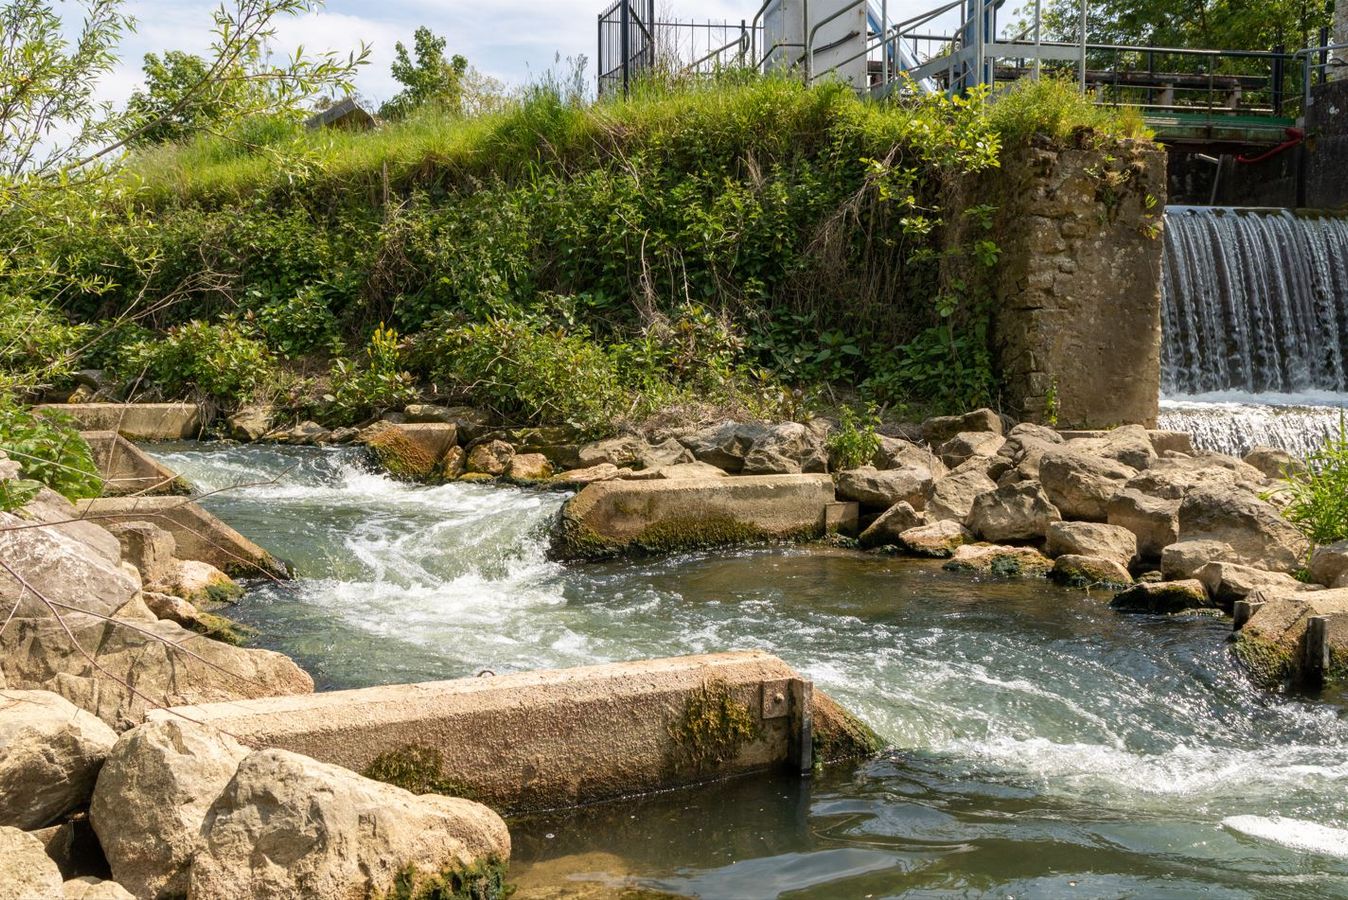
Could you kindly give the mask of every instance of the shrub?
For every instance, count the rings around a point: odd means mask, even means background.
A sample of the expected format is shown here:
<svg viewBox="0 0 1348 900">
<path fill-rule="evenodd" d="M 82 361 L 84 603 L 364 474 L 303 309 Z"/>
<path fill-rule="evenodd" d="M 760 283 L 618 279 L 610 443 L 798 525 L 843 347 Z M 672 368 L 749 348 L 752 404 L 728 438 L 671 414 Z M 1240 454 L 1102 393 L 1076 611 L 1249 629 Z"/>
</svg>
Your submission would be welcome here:
<svg viewBox="0 0 1348 900">
<path fill-rule="evenodd" d="M 867 409 L 865 416 L 860 416 L 849 406 L 841 410 L 839 427 L 830 434 L 826 442 L 831 467 L 836 471 L 856 468 L 871 463 L 880 447 L 880 442 L 875 430 L 876 420 L 874 409 Z"/>
<path fill-rule="evenodd" d="M 1129 107 L 1098 106 L 1091 95 L 1083 95 L 1075 81 L 1045 76 L 1038 82 L 1022 78 L 982 107 L 987 120 L 1007 143 L 1023 141 L 1037 135 L 1059 142 L 1082 136 L 1098 143 L 1116 138 L 1151 138 L 1139 109 Z"/>
<path fill-rule="evenodd" d="M 330 351 L 339 344 L 337 321 L 331 310 L 332 297 L 339 291 L 336 287 L 325 282 L 319 282 L 304 287 L 286 299 L 260 303 L 250 314 L 268 347 L 284 357 L 291 358 L 320 351 Z"/>
<path fill-rule="evenodd" d="M 1284 514 L 1287 519 L 1300 527 L 1315 545 L 1324 545 L 1348 538 L 1348 427 L 1341 416 L 1338 434 L 1328 436 L 1322 446 L 1304 458 L 1304 467 L 1295 467 L 1285 473 L 1287 484 L 1286 492 L 1290 500 Z"/>
<path fill-rule="evenodd" d="M 35 497 L 40 485 L 45 485 L 72 500 L 97 496 L 103 487 L 89 446 L 66 419 L 54 416 L 39 416 L 15 403 L 13 399 L 0 396 L 0 449 L 20 465 L 22 480 L 0 481 L 0 510 L 11 511 Z"/>
<path fill-rule="evenodd" d="M 336 386 L 333 400 L 325 417 L 334 424 L 348 424 L 384 411 L 401 408 L 417 399 L 418 391 L 412 375 L 405 370 L 398 332 L 381 324 L 374 332 L 366 348 L 364 364 L 358 366 L 339 358 L 333 362 L 331 377 Z"/>
<path fill-rule="evenodd" d="M 69 373 L 78 357 L 81 345 L 87 340 L 92 329 L 87 325 L 72 324 L 46 304 L 25 296 L 14 296 L 0 292 L 0 388 L 31 388 L 40 383 Z"/>
<path fill-rule="evenodd" d="M 174 328 L 155 338 L 138 342 L 128 347 L 118 365 L 120 374 L 154 386 L 164 396 L 179 399 L 195 397 L 217 401 L 228 408 L 236 407 L 253 398 L 270 379 L 273 371 L 272 357 L 266 346 L 236 322 L 228 321 L 216 324 L 193 321 Z"/>
</svg>

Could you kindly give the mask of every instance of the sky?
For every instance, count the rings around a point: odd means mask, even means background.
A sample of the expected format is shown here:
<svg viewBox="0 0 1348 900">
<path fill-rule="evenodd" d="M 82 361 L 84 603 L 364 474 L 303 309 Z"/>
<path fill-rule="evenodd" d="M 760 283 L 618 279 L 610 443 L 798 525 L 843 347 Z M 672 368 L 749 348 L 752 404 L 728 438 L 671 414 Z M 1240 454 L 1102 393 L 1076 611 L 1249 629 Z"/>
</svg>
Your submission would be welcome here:
<svg viewBox="0 0 1348 900">
<path fill-rule="evenodd" d="M 398 91 L 388 71 L 397 40 L 411 47 L 413 30 L 423 24 L 448 39 L 448 52 L 464 54 L 475 68 L 510 85 L 525 84 L 556 65 L 556 59 L 585 55 L 590 61 L 586 76 L 593 80 L 597 15 L 606 0 L 383 0 L 379 2 L 330 0 L 321 11 L 300 17 L 279 19 L 275 51 L 286 56 L 302 43 L 307 52 L 356 50 L 362 40 L 372 44 L 372 59 L 357 78 L 359 93 L 377 102 L 387 99 Z M 121 103 L 140 85 L 141 60 L 146 52 L 174 49 L 204 53 L 209 44 L 210 14 L 220 0 L 128 0 L 126 8 L 138 21 L 137 31 L 122 44 L 123 65 L 100 85 L 101 98 Z M 735 22 L 754 16 L 759 0 L 657 0 L 661 17 Z M 909 7 L 920 8 L 924 0 L 906 0 Z M 904 7 L 904 0 L 895 0 L 890 7 Z"/>
</svg>

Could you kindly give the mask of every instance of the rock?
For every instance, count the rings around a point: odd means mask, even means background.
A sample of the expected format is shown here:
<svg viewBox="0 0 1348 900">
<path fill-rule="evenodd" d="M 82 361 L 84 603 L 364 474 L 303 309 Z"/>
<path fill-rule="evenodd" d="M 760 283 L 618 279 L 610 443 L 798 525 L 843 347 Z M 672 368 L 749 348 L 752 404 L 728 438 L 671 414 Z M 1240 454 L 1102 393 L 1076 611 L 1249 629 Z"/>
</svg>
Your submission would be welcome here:
<svg viewBox="0 0 1348 900">
<path fill-rule="evenodd" d="M 1162 550 L 1179 539 L 1179 501 L 1155 497 L 1131 488 L 1126 488 L 1112 497 L 1107 507 L 1107 524 L 1124 528 L 1136 536 L 1138 557 L 1147 560 L 1158 560 Z"/>
<path fill-rule="evenodd" d="M 1329 659 L 1324 672 L 1326 686 L 1337 686 L 1348 682 L 1348 590 L 1343 589 L 1298 593 L 1274 589 L 1260 589 L 1248 597 L 1252 603 L 1261 604 L 1236 636 L 1235 654 L 1246 666 L 1256 683 L 1275 688 L 1286 684 L 1316 686 L 1314 677 L 1306 668 L 1306 634 L 1311 618 L 1326 618 L 1326 641 Z"/>
<path fill-rule="evenodd" d="M 242 408 L 228 419 L 229 435 L 236 440 L 246 442 L 259 441 L 273 430 L 276 412 L 272 405 L 250 405 Z"/>
<path fill-rule="evenodd" d="M 659 469 L 696 463 L 694 455 L 676 439 L 670 438 L 661 443 L 653 445 L 647 444 L 637 460 L 637 464 L 643 469 Z"/>
<path fill-rule="evenodd" d="M 1074 587 L 1107 586 L 1116 588 L 1131 585 L 1133 580 L 1127 569 L 1115 559 L 1072 554 L 1064 554 L 1055 560 L 1051 576 L 1054 580 Z"/>
<path fill-rule="evenodd" d="M 1106 433 L 1097 446 L 1095 452 L 1102 457 L 1114 460 L 1138 471 L 1148 469 L 1158 456 L 1150 436 L 1146 429 L 1139 425 L 1129 425 L 1116 428 Z"/>
<path fill-rule="evenodd" d="M 206 726 L 179 718 L 145 723 L 123 734 L 112 747 L 93 793 L 90 818 L 115 880 L 140 897 L 185 896 L 188 886 L 188 871 L 193 857 L 203 844 L 201 829 L 207 810 L 234 776 L 239 764 L 251 752 L 232 738 Z"/>
<path fill-rule="evenodd" d="M 1256 469 L 1269 479 L 1277 480 L 1286 478 L 1289 473 L 1305 472 L 1305 465 L 1284 450 L 1263 446 L 1255 446 L 1243 459 L 1244 463 Z"/>
<path fill-rule="evenodd" d="M 668 466 L 652 470 L 659 479 L 670 480 L 697 478 L 723 478 L 730 477 L 728 473 L 718 467 L 703 462 L 692 462 Z"/>
<path fill-rule="evenodd" d="M 963 524 L 967 521 L 978 496 L 996 490 L 997 486 L 985 473 L 975 468 L 964 471 L 955 471 L 935 481 L 925 505 L 926 519 L 930 521 L 952 520 Z"/>
<path fill-rule="evenodd" d="M 1227 560 L 1273 571 L 1295 572 L 1305 564 L 1309 553 L 1309 542 L 1297 528 L 1283 518 L 1274 506 L 1237 487 L 1217 485 L 1195 487 L 1186 494 L 1179 509 L 1179 532 L 1182 540 L 1211 539 L 1229 544 L 1234 552 Z"/>
<path fill-rule="evenodd" d="M 1197 570 L 1193 576 L 1203 583 L 1209 595 L 1227 609 L 1237 601 L 1245 599 L 1258 590 L 1271 589 L 1287 592 L 1299 592 L 1317 590 L 1319 586 L 1308 585 L 1298 581 L 1292 575 L 1272 572 L 1230 562 L 1210 562 Z"/>
<path fill-rule="evenodd" d="M 956 548 L 950 561 L 945 564 L 945 568 L 954 571 L 970 571 L 1004 577 L 1041 577 L 1053 569 L 1053 562 L 1033 548 L 1002 546 L 980 543 L 963 545 Z"/>
<path fill-rule="evenodd" d="M 116 734 L 105 723 L 61 697 L 46 691 L 0 690 L 0 824 L 30 830 L 45 827 L 66 813 L 87 803 L 103 761 L 116 740 Z"/>
<path fill-rule="evenodd" d="M 458 440 L 457 428 L 451 424 L 403 424 L 381 422 L 362 433 L 362 440 L 374 455 L 378 463 L 393 477 L 405 480 L 424 482 L 433 479 L 442 460 Z"/>
<path fill-rule="evenodd" d="M 13 827 L 0 826 L 0 900 L 63 900 L 63 880 L 56 863 L 47 856 L 42 843 L 37 837 Z"/>
<path fill-rule="evenodd" d="M 872 463 L 877 469 L 886 470 L 912 466 L 926 469 L 931 472 L 932 476 L 938 478 L 946 474 L 946 467 L 937 455 L 930 450 L 905 439 L 880 435 L 878 448 Z"/>
<path fill-rule="evenodd" d="M 199 634 L 207 635 L 219 640 L 226 640 L 234 643 L 238 643 L 238 635 L 234 633 L 228 620 L 210 613 L 203 612 L 190 602 L 180 597 L 160 592 L 146 591 L 141 595 L 144 603 L 157 619 L 164 619 L 174 622 Z"/>
<path fill-rule="evenodd" d="M 41 530 L 49 532 L 55 531 L 89 547 L 99 556 L 115 565 L 121 561 L 121 549 L 117 539 L 98 523 L 85 520 L 77 507 L 64 497 L 44 486 L 34 499 L 16 512 L 25 521 L 46 523 L 51 527 Z M 131 498 L 131 502 L 145 502 L 150 498 Z"/>
<path fill-rule="evenodd" d="M 1212 607 L 1213 604 L 1202 583 L 1195 579 L 1177 581 L 1139 583 L 1115 596 L 1110 606 L 1127 611 L 1167 614 L 1181 612 L 1185 610 Z"/>
<path fill-rule="evenodd" d="M 621 474 L 620 470 L 611 464 L 605 463 L 590 468 L 569 470 L 558 474 L 551 479 L 553 483 L 563 485 L 581 485 L 618 479 Z"/>
<path fill-rule="evenodd" d="M 934 523 L 910 529 L 899 535 L 898 545 L 904 550 L 914 555 L 937 558 L 950 558 L 961 545 L 972 543 L 976 537 L 960 523 L 950 520 L 943 520 Z"/>
<path fill-rule="evenodd" d="M 331 431 L 312 421 L 304 421 L 289 429 L 272 431 L 263 436 L 267 440 L 278 443 L 301 446 L 317 445 L 329 442 Z"/>
<path fill-rule="evenodd" d="M 66 881 L 63 886 L 63 900 L 135 900 L 134 896 L 124 887 L 112 881 L 101 880 L 90 875 Z"/>
<path fill-rule="evenodd" d="M 741 471 L 744 475 L 816 473 L 828 471 L 828 455 L 822 439 L 808 427 L 799 423 L 785 423 L 771 428 L 756 440 L 745 457 Z"/>
<path fill-rule="evenodd" d="M 1309 574 L 1312 581 L 1333 588 L 1348 588 L 1348 540 L 1332 544 L 1316 547 L 1312 555 L 1309 568 Z"/>
<path fill-rule="evenodd" d="M 506 473 L 509 478 L 518 481 L 542 481 L 551 478 L 553 474 L 553 467 L 545 455 L 534 453 L 515 455 L 511 460 Z"/>
<path fill-rule="evenodd" d="M 907 502 L 915 509 L 920 510 L 925 507 L 925 499 L 933 484 L 933 478 L 930 470 L 916 466 L 887 470 L 878 470 L 870 465 L 841 472 L 838 476 L 837 487 L 839 497 L 858 502 L 865 506 L 887 509 L 900 502 Z"/>
<path fill-rule="evenodd" d="M 1002 485 L 995 490 L 979 495 L 975 500 L 967 520 L 968 528 L 984 540 L 991 541 L 1037 540 L 1044 538 L 1050 523 L 1060 520 L 1061 516 L 1037 482 L 1027 481 L 1018 483 Z"/>
<path fill-rule="evenodd" d="M 514 448 L 508 443 L 497 439 L 473 446 L 468 452 L 466 467 L 468 473 L 484 474 L 497 477 L 505 474 L 515 454 Z"/>
<path fill-rule="evenodd" d="M 1134 469 L 1114 460 L 1066 449 L 1055 449 L 1044 454 L 1039 465 L 1039 472 L 1046 496 L 1065 519 L 1103 522 L 1107 520 L 1108 503 L 1136 473 Z"/>
<path fill-rule="evenodd" d="M 928 444 L 934 447 L 944 443 L 962 432 L 987 432 L 1000 436 L 1004 433 L 1004 427 L 1000 416 L 991 409 L 983 408 L 963 415 L 938 417 L 926 420 L 922 425 L 922 438 Z"/>
<path fill-rule="evenodd" d="M 826 505 L 824 511 L 824 535 L 840 535 L 853 538 L 858 536 L 860 521 L 860 505 L 853 502 L 833 502 Z"/>
<path fill-rule="evenodd" d="M 467 453 L 461 446 L 455 446 L 448 449 L 438 463 L 433 474 L 433 480 L 445 482 L 457 480 L 465 474 L 467 461 Z"/>
<path fill-rule="evenodd" d="M 1234 554 L 1233 548 L 1224 542 L 1212 540 L 1183 540 L 1175 543 L 1163 549 L 1161 557 L 1161 571 L 1164 579 L 1174 581 L 1195 578 L 1198 571 L 1209 563 L 1229 560 Z"/>
<path fill-rule="evenodd" d="M 700 461 L 715 465 L 731 473 L 738 473 L 743 469 L 744 461 L 754 444 L 769 431 L 768 427 L 761 424 L 726 421 L 717 425 L 706 428 L 680 438 L 681 443 Z"/>
<path fill-rule="evenodd" d="M 886 511 L 860 535 L 860 543 L 862 547 L 875 547 L 897 544 L 901 534 L 925 523 L 923 515 L 913 509 L 909 503 L 901 501 Z"/>
<path fill-rule="evenodd" d="M 1192 457 L 1171 456 L 1156 460 L 1149 469 L 1130 481 L 1127 487 L 1155 497 L 1180 500 L 1194 487 L 1223 485 L 1239 487 L 1250 493 L 1260 493 L 1268 482 L 1259 471 L 1232 457 L 1211 453 Z"/>
<path fill-rule="evenodd" d="M 1012 476 L 1012 480 L 1038 480 L 1040 463 L 1044 454 L 1063 445 L 1063 438 L 1055 431 L 1049 428 L 1029 423 L 1023 423 L 1013 428 L 986 474 L 997 481 L 1006 476 Z"/>
<path fill-rule="evenodd" d="M 46 616 L 52 613 L 40 597 L 61 603 L 75 604 L 93 614 L 110 615 L 131 601 L 140 587 L 120 566 L 121 549 L 117 539 L 105 530 L 92 525 L 101 534 L 96 543 L 85 542 L 85 535 L 59 527 L 22 527 L 30 522 L 11 513 L 0 513 L 0 557 L 26 580 L 27 589 L 6 572 L 0 572 L 0 607 L 8 617 L 12 607 L 15 618 Z M 33 503 L 22 509 L 30 514 Z"/>
<path fill-rule="evenodd" d="M 195 604 L 227 602 L 236 598 L 242 594 L 242 589 L 227 575 L 208 563 L 194 560 L 181 560 L 178 565 L 171 581 L 165 587 L 165 592 L 185 599 Z"/>
<path fill-rule="evenodd" d="M 1137 558 L 1137 538 L 1129 529 L 1118 526 L 1099 523 L 1059 521 L 1048 525 L 1046 550 L 1050 557 L 1069 555 L 1112 560 L 1126 569 Z"/>
<path fill-rule="evenodd" d="M 1000 434 L 989 431 L 961 432 L 941 444 L 938 451 L 943 464 L 950 468 L 954 468 L 973 458 L 978 457 L 990 459 L 996 456 L 1006 441 Z"/>
<path fill-rule="evenodd" d="M 175 558 L 176 542 L 171 533 L 155 524 L 148 522 L 114 522 L 105 527 L 119 540 L 123 559 L 136 567 L 144 584 L 155 585 L 166 585 L 171 583 L 177 571 L 178 562 Z"/>
<path fill-rule="evenodd" d="M 649 444 L 640 438 L 628 435 L 594 442 L 581 446 L 577 453 L 580 467 L 592 467 L 606 463 L 619 467 L 630 467 L 638 464 L 651 450 Z"/>
<path fill-rule="evenodd" d="M 434 795 L 417 796 L 396 787 L 365 779 L 349 771 L 282 750 L 261 750 L 248 755 L 207 813 L 202 830 L 204 846 L 190 869 L 190 896 L 205 898 L 276 898 L 359 897 L 391 895 L 398 881 L 400 896 L 427 896 L 435 883 L 443 882 L 446 897 L 462 889 L 464 896 L 496 897 L 504 888 L 504 866 L 510 855 L 510 839 L 505 823 L 488 808 L 471 801 Z"/>
</svg>

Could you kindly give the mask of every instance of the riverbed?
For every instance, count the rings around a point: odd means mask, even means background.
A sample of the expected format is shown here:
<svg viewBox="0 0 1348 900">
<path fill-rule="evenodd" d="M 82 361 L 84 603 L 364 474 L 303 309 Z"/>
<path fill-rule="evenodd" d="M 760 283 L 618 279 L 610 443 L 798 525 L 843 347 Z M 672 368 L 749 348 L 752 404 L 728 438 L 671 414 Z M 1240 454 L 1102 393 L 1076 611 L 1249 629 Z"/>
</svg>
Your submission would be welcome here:
<svg viewBox="0 0 1348 900">
<path fill-rule="evenodd" d="M 1000 897 L 1348 897 L 1348 719 L 1337 703 L 1268 694 L 1250 687 L 1228 654 L 1228 621 L 1130 616 L 1110 611 L 1107 594 L 1057 588 L 1043 581 L 975 580 L 928 563 L 833 550 L 762 548 L 570 567 L 546 560 L 544 532 L 566 495 L 482 485 L 410 486 L 370 471 L 357 450 L 201 445 L 154 447 L 155 454 L 209 495 L 201 501 L 229 523 L 296 566 L 296 582 L 255 584 L 231 614 L 257 631 L 252 643 L 288 653 L 330 689 L 736 649 L 761 649 L 779 655 L 857 713 L 899 750 L 863 764 L 835 767 L 807 779 L 748 779 L 511 822 L 518 897 L 693 896 L 708 898 L 943 896 Z"/>
</svg>

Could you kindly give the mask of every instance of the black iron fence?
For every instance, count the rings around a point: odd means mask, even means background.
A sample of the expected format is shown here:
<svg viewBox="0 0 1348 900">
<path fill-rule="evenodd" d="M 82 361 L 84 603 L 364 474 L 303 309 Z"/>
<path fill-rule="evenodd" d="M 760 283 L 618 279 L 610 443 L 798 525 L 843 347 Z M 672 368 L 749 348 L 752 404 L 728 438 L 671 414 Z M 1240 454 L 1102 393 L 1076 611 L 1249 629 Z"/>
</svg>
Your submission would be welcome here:
<svg viewBox="0 0 1348 900">
<path fill-rule="evenodd" d="M 655 20 L 655 0 L 617 0 L 598 16 L 598 89 L 601 96 L 613 92 L 627 93 L 633 80 L 642 72 L 652 70 L 656 63 Z"/>
</svg>

